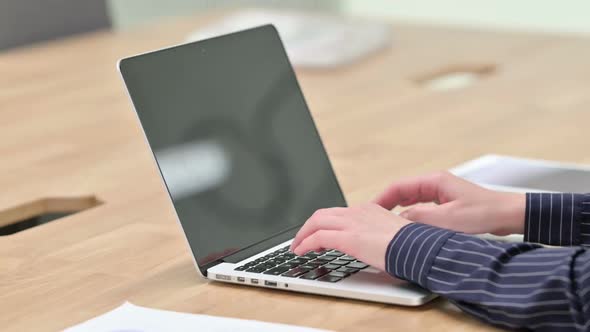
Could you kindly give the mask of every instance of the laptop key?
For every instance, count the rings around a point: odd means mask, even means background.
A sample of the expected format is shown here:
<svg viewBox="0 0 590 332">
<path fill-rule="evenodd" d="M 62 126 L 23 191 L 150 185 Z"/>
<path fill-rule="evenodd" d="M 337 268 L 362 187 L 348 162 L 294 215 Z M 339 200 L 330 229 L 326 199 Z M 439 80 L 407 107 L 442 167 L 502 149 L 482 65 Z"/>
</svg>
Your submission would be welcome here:
<svg viewBox="0 0 590 332">
<path fill-rule="evenodd" d="M 333 271 L 328 274 L 328 275 L 340 278 L 344 278 L 349 276 L 351 274 L 347 273 L 338 271 Z"/>
<path fill-rule="evenodd" d="M 330 272 L 331 271 L 323 267 L 318 267 L 317 269 L 310 271 L 300 277 L 302 279 L 306 279 L 313 280 L 318 278 Z"/>
<path fill-rule="evenodd" d="M 346 266 L 345 267 L 341 267 L 335 271 L 351 274 L 358 272 L 359 270 L 354 268 L 350 268 Z"/>
<path fill-rule="evenodd" d="M 319 256 L 318 255 L 314 255 L 306 254 L 300 257 L 306 259 L 311 260 L 315 259 Z"/>
<path fill-rule="evenodd" d="M 245 272 L 260 273 L 266 271 L 268 268 L 264 266 L 257 266 L 250 268 L 245 271 Z"/>
<path fill-rule="evenodd" d="M 328 275 L 323 276 L 316 280 L 319 280 L 317 281 L 330 282 L 337 282 L 343 279 L 340 277 L 333 276 L 328 274 Z"/>
<path fill-rule="evenodd" d="M 350 262 L 342 260 L 333 260 L 335 261 L 331 261 L 331 264 L 337 265 L 341 266 L 349 264 Z"/>
<path fill-rule="evenodd" d="M 312 264 L 304 264 L 302 265 L 298 266 L 306 269 L 311 270 L 312 270 L 318 267 Z"/>
<path fill-rule="evenodd" d="M 356 258 L 348 255 L 343 256 L 339 257 L 340 260 L 351 261 L 356 261 Z"/>
<path fill-rule="evenodd" d="M 288 262 L 284 263 L 278 266 L 292 268 L 299 266 L 300 264 Z"/>
<path fill-rule="evenodd" d="M 287 272 L 282 274 L 282 276 L 289 277 L 298 277 L 301 275 L 310 271 L 310 269 L 303 268 L 300 266 L 301 267 L 297 267 Z"/>
<path fill-rule="evenodd" d="M 325 261 L 317 260 L 312 260 L 314 261 L 310 261 L 305 264 L 316 266 L 314 267 L 318 267 L 327 263 Z"/>
<path fill-rule="evenodd" d="M 324 267 L 331 270 L 335 270 L 341 267 L 338 265 L 334 265 L 336 264 L 327 263 L 329 264 L 324 265 Z"/>
<path fill-rule="evenodd" d="M 355 261 L 357 262 L 353 262 L 347 265 L 347 267 L 359 269 L 363 269 L 368 267 L 369 265 L 366 264 L 361 262 Z"/>
<path fill-rule="evenodd" d="M 319 256 L 320 255 L 312 251 L 306 253 L 301 257 L 307 257 L 305 258 L 313 259 Z"/>
<path fill-rule="evenodd" d="M 333 251 L 327 252 L 326 255 L 337 257 L 343 256 L 345 254 L 343 253 L 335 250 Z"/>
<path fill-rule="evenodd" d="M 257 267 L 263 267 L 267 269 L 273 268 L 277 266 L 279 264 L 273 264 L 266 262 L 264 263 L 262 263 L 256 266 Z"/>
<path fill-rule="evenodd" d="M 289 261 L 289 262 L 293 263 L 304 264 L 308 262 L 310 260 L 306 259 L 300 257 Z"/>
<path fill-rule="evenodd" d="M 236 271 L 243 271 L 247 269 L 247 267 L 245 266 L 239 266 L 234 269 Z"/>
<path fill-rule="evenodd" d="M 327 256 L 322 256 L 317 258 L 317 260 L 322 260 L 326 262 L 332 261 L 336 259 L 337 258 L 333 256 L 329 256 L 325 255 Z"/>
<path fill-rule="evenodd" d="M 263 272 L 263 274 L 274 275 L 278 275 L 283 274 L 283 273 L 288 271 L 290 269 L 287 267 L 283 267 L 279 266 Z"/>
</svg>

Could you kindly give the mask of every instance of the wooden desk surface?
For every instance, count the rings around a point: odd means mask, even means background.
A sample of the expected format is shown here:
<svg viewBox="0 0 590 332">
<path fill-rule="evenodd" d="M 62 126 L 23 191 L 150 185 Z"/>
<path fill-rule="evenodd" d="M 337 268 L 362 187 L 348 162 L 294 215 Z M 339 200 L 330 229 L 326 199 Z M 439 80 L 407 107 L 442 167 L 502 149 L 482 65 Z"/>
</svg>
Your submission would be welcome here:
<svg viewBox="0 0 590 332">
<path fill-rule="evenodd" d="M 121 57 L 181 42 L 187 33 L 207 20 L 192 18 L 121 33 L 99 33 L 0 54 L 0 212 L 0 221 L 31 213 L 25 203 L 38 200 L 41 208 L 52 205 L 43 199 L 95 195 L 104 204 L 78 214 L 0 239 L 0 327 L 12 331 L 59 330 L 107 311 L 128 300 L 136 304 L 165 309 L 294 324 L 345 331 L 370 330 L 463 331 L 494 330 L 462 314 L 442 299 L 418 309 L 211 283 L 199 279 L 171 210 L 114 64 Z M 575 162 L 590 162 L 586 124 L 590 123 L 590 41 L 585 39 L 523 34 L 466 31 L 447 28 L 394 24 L 394 47 L 350 67 L 322 71 L 298 70 L 298 75 L 346 195 L 352 203 L 369 199 L 390 181 L 403 176 L 444 169 L 488 152 Z M 447 92 L 431 92 L 420 85 L 419 80 L 434 73 L 460 67 L 495 68 L 491 74 L 471 87 Z"/>
</svg>

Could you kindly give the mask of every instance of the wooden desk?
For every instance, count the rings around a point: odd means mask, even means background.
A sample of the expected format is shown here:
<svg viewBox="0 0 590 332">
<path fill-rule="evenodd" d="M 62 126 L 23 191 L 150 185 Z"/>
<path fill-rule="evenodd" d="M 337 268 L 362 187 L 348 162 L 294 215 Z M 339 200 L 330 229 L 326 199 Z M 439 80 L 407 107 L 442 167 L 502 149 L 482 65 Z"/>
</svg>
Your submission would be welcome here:
<svg viewBox="0 0 590 332">
<path fill-rule="evenodd" d="M 0 209 L 4 218 L 31 213 L 20 204 L 40 199 L 37 208 L 48 206 L 44 198 L 95 196 L 104 204 L 78 214 L 0 239 L 0 326 L 7 331 L 37 331 L 61 329 L 107 311 L 128 300 L 136 304 L 165 309 L 294 324 L 345 331 L 372 330 L 457 331 L 494 330 L 458 312 L 443 299 L 416 309 L 212 283 L 199 279 L 171 210 L 114 64 L 121 57 L 181 42 L 187 33 L 207 20 L 192 18 L 121 33 L 99 33 L 0 54 Z M 537 35 L 470 31 L 396 24 L 394 47 L 348 68 L 322 71 L 299 70 L 298 75 L 347 197 L 352 203 L 369 199 L 394 178 L 447 168 L 488 152 L 575 162 L 589 162 L 587 127 L 590 122 L 590 40 Z M 495 68 L 490 75 L 469 88 L 443 92 L 431 92 L 416 82 L 430 74 L 464 65 Z"/>
</svg>

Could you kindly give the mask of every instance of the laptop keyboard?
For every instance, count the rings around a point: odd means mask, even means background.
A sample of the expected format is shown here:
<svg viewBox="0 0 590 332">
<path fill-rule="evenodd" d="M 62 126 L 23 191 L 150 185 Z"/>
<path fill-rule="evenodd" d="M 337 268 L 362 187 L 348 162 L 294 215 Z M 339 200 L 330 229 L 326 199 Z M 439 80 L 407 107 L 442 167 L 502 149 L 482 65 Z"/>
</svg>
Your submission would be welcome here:
<svg viewBox="0 0 590 332">
<path fill-rule="evenodd" d="M 287 246 L 248 263 L 235 268 L 236 271 L 241 271 L 271 275 L 322 281 L 325 282 L 337 282 L 363 269 L 368 267 L 368 265 L 354 258 L 336 250 L 325 250 L 318 252 L 309 252 L 301 256 L 297 256 L 289 251 L 289 246 Z"/>
</svg>

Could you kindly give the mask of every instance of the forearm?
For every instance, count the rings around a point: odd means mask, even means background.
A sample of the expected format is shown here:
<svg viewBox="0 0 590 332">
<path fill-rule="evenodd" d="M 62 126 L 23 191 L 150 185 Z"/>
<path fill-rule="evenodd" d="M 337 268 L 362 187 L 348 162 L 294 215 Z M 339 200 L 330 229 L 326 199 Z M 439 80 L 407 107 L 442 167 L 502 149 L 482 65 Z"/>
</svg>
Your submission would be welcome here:
<svg viewBox="0 0 590 332">
<path fill-rule="evenodd" d="M 504 243 L 485 240 L 421 224 L 410 224 L 402 229 L 389 245 L 386 256 L 386 269 L 390 274 L 416 283 L 451 300 L 466 312 L 495 325 L 512 328 L 527 328 L 535 330 L 548 330 L 555 329 L 576 331 L 586 330 L 590 309 L 583 303 L 589 303 L 590 295 L 590 254 L 580 247 L 548 249 L 532 243 Z"/>
<path fill-rule="evenodd" d="M 590 245 L 590 195 L 565 193 L 527 193 L 524 226 L 524 236 L 525 242 L 530 242 L 547 244 L 557 246 L 574 246 L 578 245 L 585 246 Z"/>
</svg>

